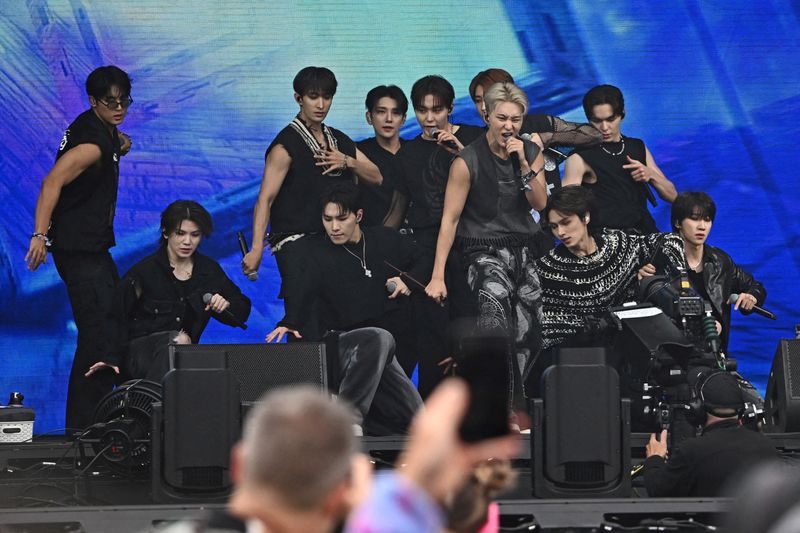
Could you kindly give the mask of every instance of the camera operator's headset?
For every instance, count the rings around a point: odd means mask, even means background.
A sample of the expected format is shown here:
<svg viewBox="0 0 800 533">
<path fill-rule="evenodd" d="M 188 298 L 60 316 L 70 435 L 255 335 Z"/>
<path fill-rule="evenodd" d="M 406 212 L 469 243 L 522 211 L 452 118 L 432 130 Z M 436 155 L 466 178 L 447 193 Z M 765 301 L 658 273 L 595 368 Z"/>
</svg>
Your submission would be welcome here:
<svg viewBox="0 0 800 533">
<path fill-rule="evenodd" d="M 713 404 L 705 400 L 704 393 L 704 388 L 708 382 L 718 376 L 722 376 L 728 374 L 728 372 L 720 369 L 712 369 L 701 373 L 692 391 L 692 396 L 689 405 L 689 417 L 691 421 L 697 425 L 704 425 L 706 421 L 708 413 L 718 408 L 733 408 L 732 406 Z M 736 410 L 736 416 L 741 417 L 744 411 L 744 406 L 745 400 L 740 387 L 739 389 L 741 402 L 740 406 Z"/>
</svg>

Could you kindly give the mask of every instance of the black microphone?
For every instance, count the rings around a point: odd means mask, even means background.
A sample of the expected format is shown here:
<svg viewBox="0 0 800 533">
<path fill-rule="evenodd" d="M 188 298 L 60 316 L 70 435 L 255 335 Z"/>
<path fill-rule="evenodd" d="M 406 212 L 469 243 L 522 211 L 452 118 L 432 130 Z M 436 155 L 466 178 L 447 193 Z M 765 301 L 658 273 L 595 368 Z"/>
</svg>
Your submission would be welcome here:
<svg viewBox="0 0 800 533">
<path fill-rule="evenodd" d="M 714 354 L 718 354 L 720 349 L 720 338 L 717 332 L 715 319 L 712 315 L 712 308 L 710 302 L 704 302 L 704 311 L 705 315 L 702 319 L 702 325 L 704 336 Z"/>
<path fill-rule="evenodd" d="M 226 316 L 235 323 L 236 327 L 240 327 L 242 330 L 247 329 L 247 325 L 239 321 L 237 317 L 236 317 L 227 309 L 226 309 L 220 313 Z M 203 302 L 208 305 L 213 297 L 212 293 L 205 293 L 202 298 Z"/>
<path fill-rule="evenodd" d="M 237 234 L 238 243 L 243 257 L 248 253 L 248 248 L 244 234 L 240 231 L 238 231 Z M 252 272 L 247 274 L 247 278 L 251 281 L 258 281 L 258 272 Z"/>
<path fill-rule="evenodd" d="M 772 320 L 776 320 L 777 316 L 773 313 L 757 305 L 752 306 L 752 311 L 764 317 Z M 738 299 L 740 295 L 736 293 L 732 293 L 729 298 L 727 303 L 731 304 L 735 304 Z M 741 306 L 740 309 L 741 312 Z"/>
<path fill-rule="evenodd" d="M 567 156 L 558 150 L 550 147 L 543 148 L 544 166 L 545 171 L 553 171 L 562 163 L 567 159 Z M 532 142 L 534 142 L 531 133 L 522 133 L 518 136 L 522 139 Z"/>
<path fill-rule="evenodd" d="M 445 140 L 440 143 L 446 146 L 455 150 L 459 150 L 458 145 L 454 141 L 450 140 Z M 429 130 L 429 136 L 437 140 L 438 143 L 438 135 L 441 130 L 434 127 Z"/>
<path fill-rule="evenodd" d="M 388 281 L 386 285 L 386 289 L 389 294 L 393 294 L 397 287 L 397 284 L 393 281 Z"/>
</svg>

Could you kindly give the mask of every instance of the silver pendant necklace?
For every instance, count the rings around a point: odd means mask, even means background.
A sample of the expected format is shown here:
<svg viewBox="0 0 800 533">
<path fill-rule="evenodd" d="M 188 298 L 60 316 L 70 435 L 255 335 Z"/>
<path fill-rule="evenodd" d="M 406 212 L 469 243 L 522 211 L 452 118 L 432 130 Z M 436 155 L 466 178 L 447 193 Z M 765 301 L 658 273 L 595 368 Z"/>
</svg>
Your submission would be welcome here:
<svg viewBox="0 0 800 533">
<path fill-rule="evenodd" d="M 614 156 L 618 156 L 622 154 L 624 152 L 625 148 L 625 142 L 623 137 L 621 140 L 621 147 L 619 151 L 615 153 L 609 151 L 604 145 L 605 144 L 601 144 L 601 149 L 606 153 L 609 155 Z"/>
<path fill-rule="evenodd" d="M 364 275 L 371 278 L 372 274 L 371 270 L 367 268 L 366 261 L 366 239 L 364 234 L 362 232 L 362 257 L 360 257 L 349 249 L 346 244 L 343 245 L 345 250 L 351 255 L 356 258 L 359 262 L 364 271 Z"/>
</svg>

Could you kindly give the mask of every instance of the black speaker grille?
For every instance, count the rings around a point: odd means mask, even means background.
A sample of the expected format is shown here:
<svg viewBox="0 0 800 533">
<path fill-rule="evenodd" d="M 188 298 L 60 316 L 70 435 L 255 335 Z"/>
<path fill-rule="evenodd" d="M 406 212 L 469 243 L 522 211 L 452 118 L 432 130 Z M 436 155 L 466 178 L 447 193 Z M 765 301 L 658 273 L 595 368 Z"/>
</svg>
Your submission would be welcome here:
<svg viewBox="0 0 800 533">
<path fill-rule="evenodd" d="M 193 488 L 219 488 L 223 486 L 223 469 L 219 467 L 186 467 L 179 470 L 182 477 L 183 486 Z"/>
<path fill-rule="evenodd" d="M 792 399 L 800 399 L 800 342 L 790 341 L 781 343 L 785 350 L 785 358 L 787 366 L 789 383 L 789 391 Z"/>
<path fill-rule="evenodd" d="M 565 465 L 565 481 L 572 483 L 597 483 L 605 481 L 604 476 L 604 464 L 601 462 L 567 462 Z"/>
<path fill-rule="evenodd" d="M 176 345 L 174 350 L 188 353 L 217 350 L 226 352 L 228 367 L 240 384 L 241 401 L 246 402 L 256 402 L 265 392 L 274 388 L 291 384 L 304 383 L 327 389 L 327 371 L 325 343 L 309 343 L 303 342 L 282 344 L 220 344 Z"/>
</svg>

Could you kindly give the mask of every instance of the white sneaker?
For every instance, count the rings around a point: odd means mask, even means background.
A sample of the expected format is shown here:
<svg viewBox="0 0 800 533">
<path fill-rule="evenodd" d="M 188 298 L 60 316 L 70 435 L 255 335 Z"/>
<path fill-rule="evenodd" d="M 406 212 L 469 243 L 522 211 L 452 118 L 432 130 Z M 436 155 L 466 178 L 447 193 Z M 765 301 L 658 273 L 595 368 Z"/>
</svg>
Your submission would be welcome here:
<svg viewBox="0 0 800 533">
<path fill-rule="evenodd" d="M 353 424 L 352 428 L 354 436 L 358 437 L 362 437 L 363 435 L 363 430 L 361 425 L 359 424 Z"/>
</svg>

